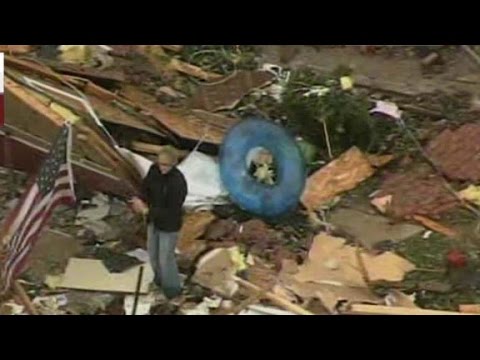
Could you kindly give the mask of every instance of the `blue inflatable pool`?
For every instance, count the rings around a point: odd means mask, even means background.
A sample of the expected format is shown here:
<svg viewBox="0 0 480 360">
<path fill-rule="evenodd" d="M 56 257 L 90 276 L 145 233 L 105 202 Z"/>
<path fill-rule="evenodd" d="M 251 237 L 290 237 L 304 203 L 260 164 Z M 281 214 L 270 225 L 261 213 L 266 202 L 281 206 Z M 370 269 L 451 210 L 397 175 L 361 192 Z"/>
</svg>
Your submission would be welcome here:
<svg viewBox="0 0 480 360">
<path fill-rule="evenodd" d="M 223 184 L 228 191 L 233 202 L 245 210 L 263 217 L 276 217 L 284 215 L 296 208 L 305 186 L 307 172 L 304 159 L 293 137 L 283 128 L 270 121 L 259 119 L 247 119 L 234 126 L 227 134 L 220 150 L 220 171 Z M 266 185 L 259 182 L 249 174 L 249 164 L 247 159 L 252 149 L 263 148 L 269 151 L 274 156 L 276 167 L 276 180 L 274 185 Z"/>
</svg>

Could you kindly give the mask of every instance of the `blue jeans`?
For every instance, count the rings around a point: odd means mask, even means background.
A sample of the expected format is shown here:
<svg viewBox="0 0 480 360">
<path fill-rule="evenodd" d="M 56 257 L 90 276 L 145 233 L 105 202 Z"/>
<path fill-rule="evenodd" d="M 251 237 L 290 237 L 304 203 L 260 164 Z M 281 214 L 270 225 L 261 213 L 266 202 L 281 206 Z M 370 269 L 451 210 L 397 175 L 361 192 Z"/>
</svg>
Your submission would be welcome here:
<svg viewBox="0 0 480 360">
<path fill-rule="evenodd" d="M 148 229 L 148 250 L 153 271 L 155 275 L 155 283 L 161 287 L 164 293 L 167 298 L 173 298 L 181 294 L 182 287 L 177 264 L 175 254 L 176 244 L 178 237 L 178 232 L 172 233 L 160 231 L 152 224 L 149 224 Z"/>
</svg>

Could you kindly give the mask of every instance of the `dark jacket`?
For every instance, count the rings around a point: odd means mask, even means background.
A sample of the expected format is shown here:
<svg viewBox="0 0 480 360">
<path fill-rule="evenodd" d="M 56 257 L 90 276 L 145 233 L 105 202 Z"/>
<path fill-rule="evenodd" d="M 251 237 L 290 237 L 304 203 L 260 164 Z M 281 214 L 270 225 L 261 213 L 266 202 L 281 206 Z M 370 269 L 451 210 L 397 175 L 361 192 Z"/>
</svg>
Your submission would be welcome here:
<svg viewBox="0 0 480 360">
<path fill-rule="evenodd" d="M 178 169 L 174 167 L 166 174 L 162 174 L 157 165 L 153 164 L 150 169 L 142 184 L 142 194 L 143 200 L 149 205 L 149 222 L 153 222 L 154 225 L 158 230 L 168 232 L 175 232 L 179 231 L 182 225 L 182 217 L 183 213 L 182 209 L 188 190 L 186 181 L 184 176 Z"/>
</svg>

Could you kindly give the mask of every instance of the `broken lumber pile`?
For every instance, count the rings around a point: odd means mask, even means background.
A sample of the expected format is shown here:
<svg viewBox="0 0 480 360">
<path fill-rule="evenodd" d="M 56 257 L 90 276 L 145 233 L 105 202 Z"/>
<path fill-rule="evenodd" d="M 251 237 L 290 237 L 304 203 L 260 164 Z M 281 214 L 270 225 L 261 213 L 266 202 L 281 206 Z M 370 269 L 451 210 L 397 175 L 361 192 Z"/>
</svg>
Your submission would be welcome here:
<svg viewBox="0 0 480 360">
<path fill-rule="evenodd" d="M 157 102 L 156 98 L 133 85 L 125 85 L 119 93 L 115 93 L 91 81 L 91 77 L 76 73 L 74 77 L 57 72 L 58 66 L 51 67 L 49 61 L 42 62 L 17 58 L 11 55 L 5 55 L 6 126 L 0 133 L 0 165 L 34 173 L 38 165 L 45 154 L 59 127 L 66 121 L 73 123 L 74 133 L 72 159 L 76 178 L 94 190 L 111 192 L 123 196 L 131 196 L 137 189 L 142 176 L 120 150 L 119 142 L 110 133 L 111 126 L 134 130 L 132 150 L 145 150 L 145 146 L 139 144 L 150 144 L 146 152 L 154 154 L 164 143 L 177 145 L 184 140 L 192 141 L 186 147 L 191 147 L 199 141 L 216 145 L 220 145 L 226 132 L 237 120 L 204 111 L 173 110 Z M 11 51 L 6 54 L 32 51 L 30 46 L 5 46 Z M 171 51 L 179 51 L 178 46 L 164 46 Z M 151 141 L 142 141 L 148 135 Z M 17 156 L 9 156 L 13 153 L 25 155 Z M 182 155 L 186 155 L 187 151 L 181 151 Z M 182 69 L 188 68 L 183 64 Z"/>
</svg>

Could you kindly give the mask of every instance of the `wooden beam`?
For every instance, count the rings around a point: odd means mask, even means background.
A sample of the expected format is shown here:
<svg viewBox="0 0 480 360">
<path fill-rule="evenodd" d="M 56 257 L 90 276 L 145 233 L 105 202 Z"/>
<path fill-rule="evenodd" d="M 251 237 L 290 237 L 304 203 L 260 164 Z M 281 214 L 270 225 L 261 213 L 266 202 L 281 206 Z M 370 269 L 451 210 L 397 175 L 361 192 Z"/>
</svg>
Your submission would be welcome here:
<svg viewBox="0 0 480 360">
<path fill-rule="evenodd" d="M 23 54 L 28 53 L 32 51 L 32 46 L 30 45 L 0 45 L 0 52 L 7 53 L 12 53 Z"/>
<path fill-rule="evenodd" d="M 146 143 L 137 141 L 132 141 L 131 146 L 132 150 L 150 154 L 158 154 L 164 147 L 164 146 L 153 144 Z"/>
<path fill-rule="evenodd" d="M 179 52 L 183 49 L 183 45 L 161 45 L 163 48 L 174 52 Z"/>
<path fill-rule="evenodd" d="M 474 314 L 458 313 L 460 312 L 442 311 L 434 310 L 399 307 L 395 307 L 375 305 L 353 304 L 347 314 L 364 315 L 472 315 Z"/>
<path fill-rule="evenodd" d="M 480 305 L 478 304 L 461 304 L 463 305 L 459 305 L 459 310 L 461 313 L 476 314 L 480 314 Z"/>
<path fill-rule="evenodd" d="M 136 141 L 132 141 L 131 146 L 132 150 L 155 155 L 159 153 L 165 146 L 160 145 L 152 144 Z M 180 150 L 175 148 L 175 152 L 176 152 L 178 158 L 184 158 L 188 155 L 189 151 L 185 150 Z"/>
<path fill-rule="evenodd" d="M 285 309 L 299 315 L 315 315 L 309 311 L 308 311 L 297 305 L 292 303 L 288 300 L 270 292 L 265 292 L 265 298 L 266 298 Z M 262 293 L 264 290 L 259 287 L 258 286 L 240 278 L 235 277 L 235 281 L 240 285 L 253 292 L 258 293 Z"/>
</svg>

